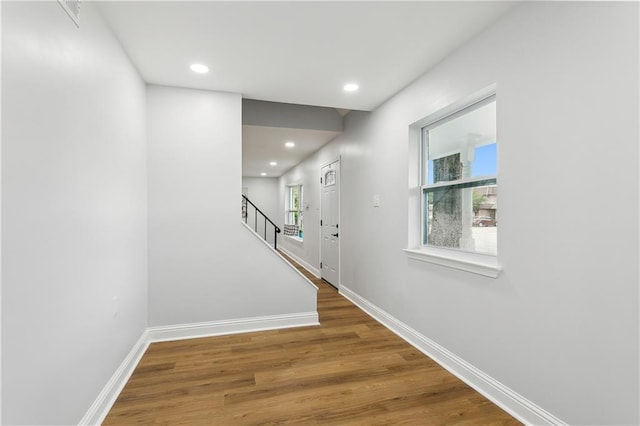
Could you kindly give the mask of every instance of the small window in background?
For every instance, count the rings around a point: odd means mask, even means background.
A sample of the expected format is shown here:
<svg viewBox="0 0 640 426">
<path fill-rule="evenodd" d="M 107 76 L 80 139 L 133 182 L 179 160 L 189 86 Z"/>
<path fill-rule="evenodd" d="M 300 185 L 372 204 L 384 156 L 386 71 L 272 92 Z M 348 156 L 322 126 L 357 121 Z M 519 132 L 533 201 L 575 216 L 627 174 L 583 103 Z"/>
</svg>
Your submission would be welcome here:
<svg viewBox="0 0 640 426">
<path fill-rule="evenodd" d="M 303 238 L 303 211 L 302 207 L 303 203 L 303 186 L 301 185 L 288 186 L 288 192 L 285 222 L 288 226 L 287 229 L 296 231 L 290 231 L 286 234 Z"/>
<path fill-rule="evenodd" d="M 498 209 L 497 194 L 496 101 L 493 95 L 422 128 L 422 245 L 462 250 L 497 256 Z"/>
</svg>

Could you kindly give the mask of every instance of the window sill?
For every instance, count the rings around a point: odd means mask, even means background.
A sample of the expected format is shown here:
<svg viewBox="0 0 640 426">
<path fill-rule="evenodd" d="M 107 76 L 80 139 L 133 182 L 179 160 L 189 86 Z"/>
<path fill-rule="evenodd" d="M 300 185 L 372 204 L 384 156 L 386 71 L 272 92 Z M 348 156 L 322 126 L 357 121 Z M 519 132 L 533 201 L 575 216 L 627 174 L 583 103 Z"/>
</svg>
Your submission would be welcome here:
<svg viewBox="0 0 640 426">
<path fill-rule="evenodd" d="M 431 263 L 485 276 L 493 278 L 497 278 L 503 268 L 497 264 L 497 257 L 493 256 L 444 249 L 430 248 L 410 249 L 403 250 L 410 259 Z"/>
<path fill-rule="evenodd" d="M 301 243 L 304 241 L 303 238 L 296 236 L 285 235 L 284 237 L 291 240 Z"/>
</svg>

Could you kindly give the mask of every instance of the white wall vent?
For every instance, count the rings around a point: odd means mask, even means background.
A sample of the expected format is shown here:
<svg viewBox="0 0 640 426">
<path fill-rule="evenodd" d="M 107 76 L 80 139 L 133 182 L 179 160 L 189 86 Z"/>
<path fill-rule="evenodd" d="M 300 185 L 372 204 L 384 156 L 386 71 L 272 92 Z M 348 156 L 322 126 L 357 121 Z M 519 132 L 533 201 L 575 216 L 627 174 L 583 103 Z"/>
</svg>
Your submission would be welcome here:
<svg viewBox="0 0 640 426">
<path fill-rule="evenodd" d="M 73 21 L 78 28 L 79 26 L 80 1 L 81 0 L 58 0 L 58 2 Z"/>
</svg>

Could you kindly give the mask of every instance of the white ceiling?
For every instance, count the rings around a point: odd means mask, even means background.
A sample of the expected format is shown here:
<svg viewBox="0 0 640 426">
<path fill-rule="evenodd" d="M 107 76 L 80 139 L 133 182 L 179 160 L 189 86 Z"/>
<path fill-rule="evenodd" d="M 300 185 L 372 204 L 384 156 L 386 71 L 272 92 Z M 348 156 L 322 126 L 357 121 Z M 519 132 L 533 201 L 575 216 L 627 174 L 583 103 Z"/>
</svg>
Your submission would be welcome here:
<svg viewBox="0 0 640 426">
<path fill-rule="evenodd" d="M 186 2 L 145 1 L 141 2 L 106 2 L 99 4 L 102 12 L 146 82 L 166 85 L 226 91 L 240 93 L 246 98 L 298 104 L 325 106 L 355 110 L 372 110 L 497 18 L 510 7 L 510 2 L 263 2 L 218 2 L 212 1 Z M 194 74 L 188 69 L 192 62 L 200 62 L 210 66 L 211 72 L 204 76 Z M 346 93 L 341 89 L 348 80 L 358 82 L 361 89 L 356 93 Z"/>
<path fill-rule="evenodd" d="M 355 1 L 226 2 L 212 1 L 181 2 L 157 1 L 128 2 L 98 2 L 101 11 L 144 80 L 154 84 L 241 93 L 244 98 L 306 105 L 325 106 L 349 110 L 372 110 L 410 83 L 458 47 L 495 21 L 512 6 L 512 2 L 468 2 L 446 1 L 435 2 Z M 285 151 L 276 159 L 276 151 L 268 151 L 269 147 L 277 148 L 281 138 L 287 139 L 295 137 L 275 130 L 259 132 L 254 129 L 245 129 L 243 145 L 247 145 L 247 138 L 258 137 L 253 143 L 265 145 L 244 150 L 243 162 L 247 165 L 268 161 L 273 158 L 284 166 L 278 168 L 280 174 L 310 153 L 307 149 L 295 158 Z M 312 141 L 309 146 L 327 142 L 335 136 L 310 132 L 303 137 L 296 129 L 295 138 Z M 196 75 L 188 69 L 193 62 L 205 63 L 211 69 L 207 75 Z M 341 90 L 346 82 L 357 82 L 361 89 L 353 94 Z"/>
<path fill-rule="evenodd" d="M 243 176 L 259 176 L 262 172 L 266 173 L 266 177 L 278 177 L 302 161 L 337 136 L 340 132 L 300 129 L 293 129 L 245 125 L 243 125 Z M 295 141 L 295 148 L 286 148 L 283 144 L 287 141 Z M 276 161 L 278 166 L 269 166 L 270 161 Z"/>
</svg>

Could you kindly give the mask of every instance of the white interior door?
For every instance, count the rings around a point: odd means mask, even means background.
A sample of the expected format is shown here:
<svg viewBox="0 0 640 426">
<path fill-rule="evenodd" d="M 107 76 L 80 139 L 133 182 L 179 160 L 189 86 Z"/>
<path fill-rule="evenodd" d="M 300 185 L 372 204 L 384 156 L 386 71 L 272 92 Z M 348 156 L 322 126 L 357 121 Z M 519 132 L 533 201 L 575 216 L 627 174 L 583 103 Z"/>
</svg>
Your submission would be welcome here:
<svg viewBox="0 0 640 426">
<path fill-rule="evenodd" d="M 321 168 L 321 257 L 321 277 L 336 287 L 339 287 L 339 160 Z"/>
</svg>

